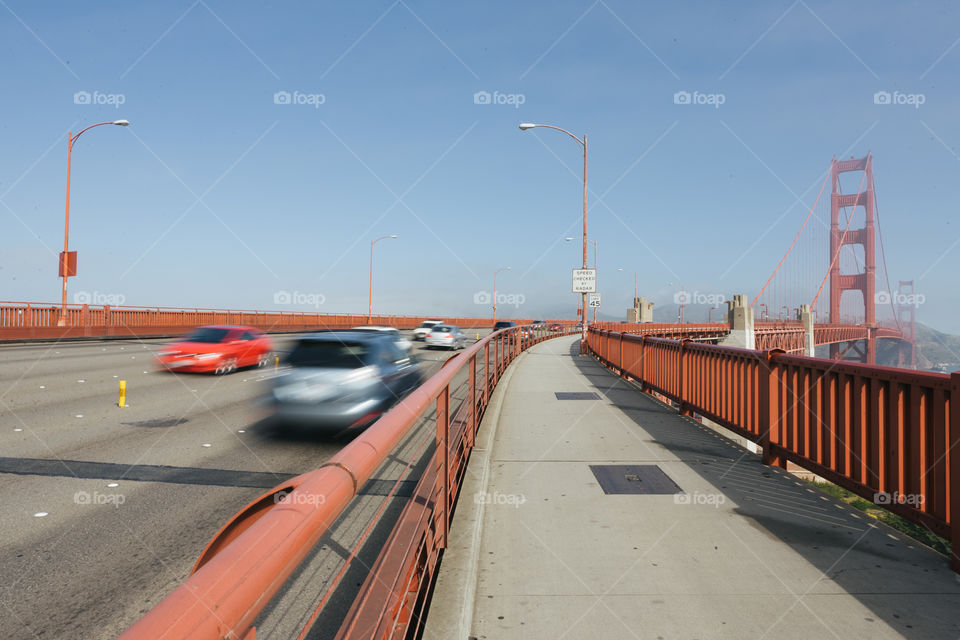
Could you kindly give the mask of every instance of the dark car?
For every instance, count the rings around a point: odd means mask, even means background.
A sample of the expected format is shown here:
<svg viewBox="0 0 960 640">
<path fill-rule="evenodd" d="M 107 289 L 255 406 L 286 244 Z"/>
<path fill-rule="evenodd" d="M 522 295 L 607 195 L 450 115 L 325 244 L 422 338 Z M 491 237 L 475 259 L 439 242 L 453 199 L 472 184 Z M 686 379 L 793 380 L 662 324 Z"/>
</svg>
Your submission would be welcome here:
<svg viewBox="0 0 960 640">
<path fill-rule="evenodd" d="M 493 327 L 492 331 L 495 332 L 504 329 L 515 327 L 517 326 L 516 322 L 508 320 L 503 320 L 499 321 L 496 321 Z"/>
<path fill-rule="evenodd" d="M 271 380 L 272 386 L 268 400 L 272 419 L 282 422 L 293 422 L 324 431 L 336 432 L 353 427 L 360 428 L 368 426 L 421 383 L 423 378 L 419 362 L 400 349 L 389 335 L 379 332 L 347 331 L 334 331 L 301 337 L 294 344 L 286 359 L 284 370 Z"/>
</svg>

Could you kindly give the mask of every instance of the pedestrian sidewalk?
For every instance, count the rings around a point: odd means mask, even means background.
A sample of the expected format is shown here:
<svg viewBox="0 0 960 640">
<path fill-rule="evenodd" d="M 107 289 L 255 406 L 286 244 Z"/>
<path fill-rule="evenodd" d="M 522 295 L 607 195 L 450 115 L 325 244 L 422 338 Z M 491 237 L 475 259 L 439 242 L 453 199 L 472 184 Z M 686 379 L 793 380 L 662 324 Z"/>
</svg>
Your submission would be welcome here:
<svg viewBox="0 0 960 640">
<path fill-rule="evenodd" d="M 960 584 L 942 556 L 782 471 L 761 465 L 760 458 L 693 420 L 681 416 L 606 370 L 591 357 L 576 355 L 577 338 L 557 338 L 534 346 L 512 365 L 488 409 L 466 475 L 426 623 L 425 640 L 587 639 L 764 638 L 809 640 L 817 638 L 960 638 Z M 607 495 L 590 465 L 629 465 L 634 468 L 608 469 L 603 477 L 632 490 L 667 490 L 681 493 Z M 558 399 L 556 392 L 595 393 L 598 399 Z"/>
</svg>

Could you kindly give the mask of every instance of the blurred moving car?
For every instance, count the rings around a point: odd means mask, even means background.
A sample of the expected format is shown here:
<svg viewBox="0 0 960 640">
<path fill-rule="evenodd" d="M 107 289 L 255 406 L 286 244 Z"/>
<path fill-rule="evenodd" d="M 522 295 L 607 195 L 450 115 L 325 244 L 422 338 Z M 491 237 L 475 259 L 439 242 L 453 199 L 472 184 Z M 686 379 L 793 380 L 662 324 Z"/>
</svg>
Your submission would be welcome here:
<svg viewBox="0 0 960 640">
<path fill-rule="evenodd" d="M 499 330 L 508 328 L 517 327 L 516 322 L 508 320 L 503 320 L 499 321 L 496 321 L 491 332 L 495 332 Z"/>
<path fill-rule="evenodd" d="M 425 338 L 428 348 L 437 347 L 444 347 L 453 350 L 462 348 L 473 342 L 467 335 L 463 333 L 458 326 L 442 324 L 433 326 Z"/>
<path fill-rule="evenodd" d="M 413 347 L 413 343 L 405 338 L 395 327 L 369 325 L 352 328 L 353 331 L 371 331 L 380 332 L 390 336 L 394 343 L 405 352 L 409 353 Z"/>
<path fill-rule="evenodd" d="M 420 341 L 425 339 L 427 332 L 428 334 L 433 326 L 444 324 L 442 320 L 424 320 L 421 325 L 413 330 L 413 339 L 416 341 Z"/>
<path fill-rule="evenodd" d="M 324 431 L 338 431 L 352 427 L 366 427 L 420 384 L 423 378 L 420 364 L 397 346 L 387 332 L 346 330 L 312 334 L 298 338 L 285 360 L 285 368 L 271 380 L 271 389 L 266 402 L 273 420 L 297 423 Z"/>
<path fill-rule="evenodd" d="M 554 332 L 561 332 L 565 329 L 564 328 L 562 324 L 558 322 L 554 322 L 556 323 L 551 323 L 548 328 L 549 331 Z"/>
<path fill-rule="evenodd" d="M 532 325 L 536 326 L 537 325 L 546 325 L 546 321 L 544 320 L 533 320 L 531 324 Z"/>
<path fill-rule="evenodd" d="M 255 328 L 242 326 L 207 326 L 198 328 L 183 338 L 161 349 L 156 355 L 158 365 L 169 370 L 193 372 L 212 372 L 217 375 L 228 374 L 239 368 L 254 366 L 264 367 L 269 363 L 273 347 L 271 339 Z"/>
</svg>

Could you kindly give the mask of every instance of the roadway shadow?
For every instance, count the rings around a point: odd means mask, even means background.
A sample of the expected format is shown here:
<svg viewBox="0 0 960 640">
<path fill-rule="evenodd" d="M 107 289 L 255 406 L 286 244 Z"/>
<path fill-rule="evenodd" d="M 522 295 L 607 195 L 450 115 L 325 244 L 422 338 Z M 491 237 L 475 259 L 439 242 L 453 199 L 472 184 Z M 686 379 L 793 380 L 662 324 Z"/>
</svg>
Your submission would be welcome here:
<svg viewBox="0 0 960 640">
<path fill-rule="evenodd" d="M 736 505 L 735 514 L 749 519 L 761 531 L 782 541 L 824 574 L 821 582 L 830 579 L 900 634 L 911 639 L 960 636 L 960 581 L 950 568 L 949 559 L 904 534 L 872 520 L 868 516 L 781 469 L 762 465 L 761 458 L 693 419 L 681 416 L 674 410 L 615 375 L 590 356 L 578 356 L 579 341 L 571 347 L 574 363 L 597 393 L 619 408 L 654 441 L 668 450 Z M 824 592 L 811 585 L 811 594 Z M 806 605 L 816 607 L 813 597 Z"/>
</svg>

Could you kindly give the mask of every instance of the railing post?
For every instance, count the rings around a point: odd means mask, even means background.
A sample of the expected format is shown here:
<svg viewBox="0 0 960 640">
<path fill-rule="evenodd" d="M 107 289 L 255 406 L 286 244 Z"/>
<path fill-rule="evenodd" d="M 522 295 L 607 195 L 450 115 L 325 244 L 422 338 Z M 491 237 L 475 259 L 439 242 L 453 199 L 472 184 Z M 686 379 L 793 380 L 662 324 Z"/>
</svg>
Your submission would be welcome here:
<svg viewBox="0 0 960 640">
<path fill-rule="evenodd" d="M 772 446 L 778 446 L 782 442 L 781 433 L 782 414 L 780 407 L 782 376 L 781 371 L 774 358 L 785 351 L 777 349 L 765 351 L 759 354 L 760 361 L 759 380 L 759 421 L 758 425 L 763 464 L 786 469 L 786 459 L 772 451 Z"/>
<path fill-rule="evenodd" d="M 619 336 L 619 358 L 617 363 L 620 373 L 620 377 L 625 379 L 628 378 L 624 367 L 623 352 L 623 343 L 624 333 L 620 331 Z"/>
<path fill-rule="evenodd" d="M 484 346 L 484 380 L 483 403 L 485 408 L 490 403 L 490 373 L 491 369 L 490 364 L 490 342 L 488 341 Z"/>
<path fill-rule="evenodd" d="M 469 408 L 468 413 L 468 419 L 466 435 L 466 445 L 468 449 L 474 446 L 478 423 L 477 417 L 478 411 L 476 397 L 476 354 L 469 360 L 468 381 L 468 403 Z"/>
<path fill-rule="evenodd" d="M 689 416 L 693 416 L 694 412 L 688 408 L 689 390 L 689 352 L 687 346 L 693 341 L 687 338 L 683 338 L 680 342 L 680 353 L 678 370 L 679 382 L 678 387 L 679 405 L 678 410 L 680 415 Z"/>
<path fill-rule="evenodd" d="M 647 368 L 647 362 L 646 358 L 647 354 L 647 347 L 648 335 L 644 333 L 641 337 L 641 350 L 640 375 L 639 382 L 642 390 L 647 391 L 647 385 L 648 375 Z"/>
<path fill-rule="evenodd" d="M 449 385 L 446 385 L 436 400 L 436 423 L 437 433 L 436 437 L 437 447 L 440 454 L 440 469 L 441 477 L 440 488 L 441 494 L 438 504 L 440 511 L 441 529 L 440 533 L 439 548 L 445 549 L 448 543 L 450 498 L 449 491 L 449 416 L 448 412 L 449 402 Z"/>
<path fill-rule="evenodd" d="M 951 564 L 953 571 L 960 573 L 960 372 L 953 372 L 951 376 L 950 397 L 949 438 L 947 453 L 949 460 L 949 485 L 947 490 L 949 497 L 949 518 L 952 545 Z"/>
</svg>

